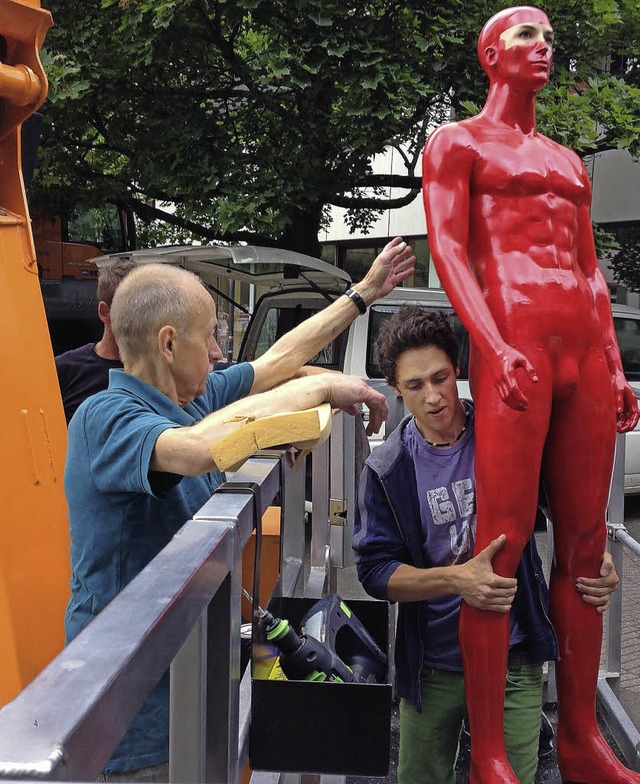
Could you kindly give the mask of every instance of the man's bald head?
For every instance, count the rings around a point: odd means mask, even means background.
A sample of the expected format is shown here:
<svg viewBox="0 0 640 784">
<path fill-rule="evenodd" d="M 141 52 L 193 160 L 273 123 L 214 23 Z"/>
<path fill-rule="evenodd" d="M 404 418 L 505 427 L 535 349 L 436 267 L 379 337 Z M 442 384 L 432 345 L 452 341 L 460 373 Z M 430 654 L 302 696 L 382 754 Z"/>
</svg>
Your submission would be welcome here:
<svg viewBox="0 0 640 784">
<path fill-rule="evenodd" d="M 477 50 L 479 61 L 487 74 L 491 79 L 491 72 L 487 60 L 487 48 L 498 46 L 501 34 L 515 25 L 525 23 L 532 23 L 550 25 L 547 15 L 538 8 L 530 6 L 515 6 L 502 10 L 494 15 L 486 22 L 481 31 L 478 39 Z"/>
<path fill-rule="evenodd" d="M 159 264 L 145 264 L 133 270 L 119 286 L 114 296 L 111 308 L 111 326 L 125 366 L 143 358 L 152 345 L 162 326 L 171 325 L 180 333 L 184 332 L 192 316 L 201 311 L 207 301 L 212 301 L 198 276 L 181 268 Z"/>
</svg>

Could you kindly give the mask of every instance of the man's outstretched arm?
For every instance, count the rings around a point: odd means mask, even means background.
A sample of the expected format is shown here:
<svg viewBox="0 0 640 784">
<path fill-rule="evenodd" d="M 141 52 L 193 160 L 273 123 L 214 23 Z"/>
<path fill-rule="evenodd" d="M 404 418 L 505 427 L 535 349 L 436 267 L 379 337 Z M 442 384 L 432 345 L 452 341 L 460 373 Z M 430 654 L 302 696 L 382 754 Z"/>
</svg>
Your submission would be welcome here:
<svg viewBox="0 0 640 784">
<path fill-rule="evenodd" d="M 334 302 L 284 335 L 262 356 L 251 362 L 254 370 L 254 380 L 251 393 L 264 391 L 294 376 L 306 362 L 326 346 L 355 320 L 359 313 L 358 306 L 348 296 L 339 296 Z M 415 258 L 410 247 L 399 236 L 388 243 L 374 261 L 368 273 L 360 283 L 355 284 L 351 287 L 362 299 L 367 306 L 386 294 L 413 274 L 415 265 Z"/>
<path fill-rule="evenodd" d="M 298 411 L 314 407 L 325 402 L 355 416 L 361 403 L 365 403 L 370 410 L 370 425 L 377 431 L 388 415 L 388 407 L 384 396 L 374 390 L 361 378 L 348 375 L 327 373 L 293 380 L 272 390 L 244 398 L 209 415 L 195 425 L 164 430 L 157 438 L 151 460 L 150 470 L 183 475 L 197 475 L 217 469 L 208 449 L 214 442 L 226 436 L 244 424 L 247 417 L 258 418 L 281 412 Z"/>
</svg>

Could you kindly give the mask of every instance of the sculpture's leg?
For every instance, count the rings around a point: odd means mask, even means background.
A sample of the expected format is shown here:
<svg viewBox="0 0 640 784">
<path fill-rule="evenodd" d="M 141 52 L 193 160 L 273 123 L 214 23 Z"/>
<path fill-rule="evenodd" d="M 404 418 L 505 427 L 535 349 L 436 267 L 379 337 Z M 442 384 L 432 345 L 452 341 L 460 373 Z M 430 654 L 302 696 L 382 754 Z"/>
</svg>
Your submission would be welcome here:
<svg viewBox="0 0 640 784">
<path fill-rule="evenodd" d="M 465 688 L 472 740 L 469 784 L 497 784 L 501 782 L 517 784 L 517 779 L 507 759 L 503 730 L 504 701 L 509 629 L 508 615 L 497 615 L 488 620 L 489 614 L 464 605 L 461 612 L 459 632 L 465 675 Z"/>
<path fill-rule="evenodd" d="M 523 550 L 533 530 L 537 501 L 539 472 L 550 407 L 549 387 L 541 380 L 535 389 L 536 401 L 527 412 L 520 413 L 507 408 L 497 396 L 491 378 L 478 373 L 473 378 L 474 398 L 476 402 L 476 454 L 475 469 L 477 492 L 477 530 L 475 553 L 479 551 L 502 533 L 507 534 L 507 542 L 493 560 L 493 570 L 505 576 L 514 576 Z M 470 784 L 515 784 L 517 779 L 507 760 L 503 734 L 504 695 L 509 633 L 509 615 L 476 610 L 462 603 L 459 632 L 465 676 L 465 687 L 472 742 Z"/>
<path fill-rule="evenodd" d="M 602 635 L 602 616 L 591 606 L 584 602 L 575 587 L 577 576 L 598 576 L 606 539 L 605 516 L 615 438 L 614 410 L 610 379 L 604 360 L 596 357 L 584 361 L 578 386 L 571 398 L 555 402 L 543 462 L 543 475 L 551 506 L 555 541 L 555 563 L 551 580 L 551 615 L 559 642 L 561 659 L 556 668 L 559 706 L 559 719 L 557 740 L 558 762 L 563 780 L 588 784 L 628 784 L 640 782 L 640 776 L 621 765 L 604 740 L 597 726 L 595 701 Z"/>
</svg>

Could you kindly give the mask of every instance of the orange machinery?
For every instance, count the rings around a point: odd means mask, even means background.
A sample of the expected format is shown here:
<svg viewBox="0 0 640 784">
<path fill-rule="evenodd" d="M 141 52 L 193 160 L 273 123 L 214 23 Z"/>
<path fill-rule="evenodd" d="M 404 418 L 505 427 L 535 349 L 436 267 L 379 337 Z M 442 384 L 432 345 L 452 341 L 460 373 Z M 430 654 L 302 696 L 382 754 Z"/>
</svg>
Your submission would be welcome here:
<svg viewBox="0 0 640 784">
<path fill-rule="evenodd" d="M 39 0 L 0 0 L 0 318 L 2 381 L 0 389 L 1 444 L 0 449 L 1 502 L 0 535 L 0 706 L 14 697 L 63 647 L 63 614 L 69 591 L 69 548 L 66 509 L 62 482 L 66 441 L 66 428 L 40 289 L 20 162 L 20 131 L 23 121 L 39 107 L 46 97 L 47 83 L 39 58 L 39 50 L 52 20 L 49 12 L 41 9 Z"/>
</svg>

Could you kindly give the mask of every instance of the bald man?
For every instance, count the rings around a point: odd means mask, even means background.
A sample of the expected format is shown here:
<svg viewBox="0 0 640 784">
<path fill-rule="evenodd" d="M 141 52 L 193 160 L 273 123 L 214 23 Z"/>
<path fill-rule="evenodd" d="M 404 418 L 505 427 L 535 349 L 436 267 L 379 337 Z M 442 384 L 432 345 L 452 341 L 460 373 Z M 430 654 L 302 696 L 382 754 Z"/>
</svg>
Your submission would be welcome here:
<svg viewBox="0 0 640 784">
<path fill-rule="evenodd" d="M 181 269 L 162 265 L 144 265 L 131 272 L 116 291 L 111 308 L 111 324 L 125 369 L 111 371 L 109 388 L 83 402 L 70 422 L 65 480 L 71 535 L 72 594 L 65 617 L 66 640 L 70 641 L 156 556 L 184 523 L 206 502 L 225 477 L 215 467 L 209 452 L 210 445 L 230 430 L 226 421 L 235 416 L 262 416 L 277 412 L 307 409 L 325 401 L 354 414 L 362 402 L 371 410 L 370 429 L 378 430 L 387 413 L 386 401 L 360 378 L 334 373 L 304 374 L 283 384 L 352 321 L 365 306 L 411 274 L 415 260 L 406 244 L 398 237 L 386 246 L 354 294 L 339 297 L 333 304 L 281 338 L 260 359 L 211 373 L 212 364 L 223 356 L 214 338 L 217 322 L 214 302 L 198 277 Z M 168 674 L 150 697 L 104 770 L 105 780 L 168 780 Z"/>
<path fill-rule="evenodd" d="M 431 249 L 442 284 L 471 337 L 470 375 L 476 407 L 477 554 L 502 533 L 507 540 L 492 563 L 496 573 L 512 579 L 534 525 L 539 478 L 542 474 L 554 521 L 555 559 L 550 583 L 552 619 L 560 649 L 557 676 L 559 706 L 558 761 L 563 780 L 587 784 L 638 784 L 640 777 L 622 766 L 602 738 L 596 721 L 595 702 L 603 618 L 574 591 L 578 575 L 597 577 L 606 538 L 605 515 L 616 433 L 632 429 L 638 421 L 637 403 L 624 375 L 611 314 L 609 292 L 596 258 L 590 216 L 591 183 L 580 159 L 575 153 L 536 132 L 535 97 L 549 79 L 555 33 L 545 13 L 534 7 L 510 7 L 487 21 L 479 37 L 478 54 L 491 83 L 485 106 L 477 116 L 439 127 L 428 140 L 423 157 L 423 189 Z M 459 629 L 472 738 L 471 784 L 516 784 L 517 779 L 506 758 L 502 729 L 505 679 L 509 639 L 520 634 L 507 617 L 462 604 Z"/>
</svg>

